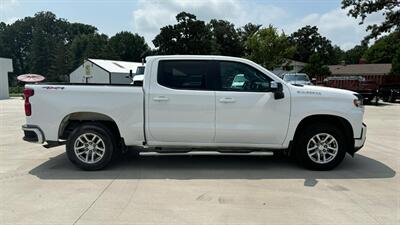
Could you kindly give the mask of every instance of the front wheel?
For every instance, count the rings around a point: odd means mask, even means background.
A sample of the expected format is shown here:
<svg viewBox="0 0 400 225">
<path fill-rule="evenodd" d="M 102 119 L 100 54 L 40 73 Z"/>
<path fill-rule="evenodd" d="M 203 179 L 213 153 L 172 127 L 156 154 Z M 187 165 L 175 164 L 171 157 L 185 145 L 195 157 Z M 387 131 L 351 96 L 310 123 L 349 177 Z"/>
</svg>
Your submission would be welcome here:
<svg viewBox="0 0 400 225">
<path fill-rule="evenodd" d="M 334 168 L 341 163 L 345 156 L 346 152 L 347 143 L 345 137 L 341 131 L 337 127 L 330 124 L 323 123 L 319 123 L 304 128 L 296 141 L 295 152 L 297 160 L 301 165 L 307 168 L 315 170 L 329 170 Z"/>
<path fill-rule="evenodd" d="M 80 126 L 75 129 L 70 135 L 67 141 L 66 145 L 66 149 L 67 155 L 71 162 L 82 169 L 87 170 L 98 170 L 103 168 L 107 166 L 110 162 L 115 148 L 114 141 L 113 137 L 107 127 L 101 124 L 93 123 L 87 123 Z"/>
</svg>

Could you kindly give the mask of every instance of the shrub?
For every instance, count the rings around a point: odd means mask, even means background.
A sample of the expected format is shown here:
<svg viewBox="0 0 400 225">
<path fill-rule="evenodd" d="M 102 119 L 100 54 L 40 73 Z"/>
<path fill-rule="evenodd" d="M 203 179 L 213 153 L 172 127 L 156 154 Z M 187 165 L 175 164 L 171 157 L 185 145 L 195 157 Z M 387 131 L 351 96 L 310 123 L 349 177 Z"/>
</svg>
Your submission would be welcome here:
<svg viewBox="0 0 400 225">
<path fill-rule="evenodd" d="M 14 87 L 9 87 L 9 93 L 12 94 L 22 94 L 24 87 L 20 86 L 16 86 Z"/>
</svg>

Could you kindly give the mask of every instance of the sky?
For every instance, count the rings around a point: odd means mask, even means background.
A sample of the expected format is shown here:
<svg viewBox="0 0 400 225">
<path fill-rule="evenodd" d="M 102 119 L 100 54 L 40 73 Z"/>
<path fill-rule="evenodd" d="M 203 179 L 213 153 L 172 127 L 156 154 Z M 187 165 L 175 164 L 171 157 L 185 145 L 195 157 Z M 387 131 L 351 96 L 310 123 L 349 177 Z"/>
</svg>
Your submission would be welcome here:
<svg viewBox="0 0 400 225">
<path fill-rule="evenodd" d="M 262 25 L 266 27 L 271 24 L 287 34 L 289 34 L 306 25 L 317 26 L 321 34 L 331 40 L 333 44 L 340 46 L 343 50 L 347 50 L 358 44 L 367 33 L 365 29 L 368 24 L 380 22 L 384 16 L 380 14 L 375 14 L 368 18 L 364 25 L 359 25 L 359 20 L 346 15 L 347 11 L 341 9 L 340 0 L 0 0 L 0 21 L 10 24 L 17 20 L 27 16 L 31 16 L 40 11 L 50 11 L 54 13 L 60 18 L 64 18 L 71 22 L 78 22 L 96 26 L 99 32 L 111 36 L 120 31 L 128 31 L 142 35 L 151 46 L 153 46 L 151 42 L 163 26 L 176 23 L 175 17 L 177 13 L 184 11 L 194 14 L 200 19 L 207 22 L 211 19 L 224 19 L 234 23 L 238 27 L 250 22 Z"/>
</svg>

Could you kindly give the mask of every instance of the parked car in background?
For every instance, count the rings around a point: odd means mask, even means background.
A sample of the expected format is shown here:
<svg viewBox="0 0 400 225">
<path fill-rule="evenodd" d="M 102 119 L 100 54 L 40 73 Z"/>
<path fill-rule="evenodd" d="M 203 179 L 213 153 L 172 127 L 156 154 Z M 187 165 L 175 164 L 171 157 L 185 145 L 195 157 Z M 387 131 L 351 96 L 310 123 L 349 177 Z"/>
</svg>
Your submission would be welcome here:
<svg viewBox="0 0 400 225">
<path fill-rule="evenodd" d="M 145 71 L 145 67 L 143 64 L 142 66 L 138 66 L 136 70 L 135 75 L 143 75 Z"/>
<path fill-rule="evenodd" d="M 292 84 L 303 85 L 312 85 L 312 83 L 309 78 L 307 74 L 303 73 L 289 73 L 291 74 L 287 74 L 283 75 L 283 80 L 288 83 Z"/>
<path fill-rule="evenodd" d="M 144 77 L 145 66 L 144 65 L 142 66 L 138 66 L 135 73 L 133 74 L 132 72 L 128 77 L 133 81 L 130 84 L 134 86 L 142 86 Z"/>
<path fill-rule="evenodd" d="M 137 67 L 136 73 L 135 74 L 132 80 L 133 80 L 132 84 L 135 86 L 142 86 L 143 84 L 145 68 L 144 64 L 143 66 L 141 66 Z"/>
<path fill-rule="evenodd" d="M 298 86 L 290 85 L 263 67 L 247 59 L 219 56 L 155 56 L 147 57 L 142 86 L 93 84 L 89 85 L 59 84 L 30 84 L 24 89 L 26 124 L 22 127 L 25 141 L 40 143 L 45 143 L 48 148 L 66 143 L 67 157 L 78 167 L 88 170 L 95 170 L 104 168 L 118 152 L 133 148 L 143 151 L 149 151 L 163 153 L 205 150 L 224 152 L 248 153 L 256 151 L 271 151 L 294 155 L 299 163 L 308 168 L 318 170 L 328 170 L 337 166 L 344 158 L 346 153 L 353 154 L 363 146 L 366 138 L 366 126 L 363 122 L 364 109 L 360 95 L 352 91 L 314 86 Z"/>
</svg>

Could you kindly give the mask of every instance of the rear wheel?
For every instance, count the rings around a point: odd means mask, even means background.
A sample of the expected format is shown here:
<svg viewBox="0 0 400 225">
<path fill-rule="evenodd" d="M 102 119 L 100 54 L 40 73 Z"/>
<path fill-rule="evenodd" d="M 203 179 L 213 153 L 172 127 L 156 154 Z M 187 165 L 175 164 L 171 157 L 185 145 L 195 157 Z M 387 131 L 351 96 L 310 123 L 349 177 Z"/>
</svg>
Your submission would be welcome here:
<svg viewBox="0 0 400 225">
<path fill-rule="evenodd" d="M 388 102 L 389 101 L 389 97 L 387 96 L 385 96 L 381 99 L 385 102 Z"/>
<path fill-rule="evenodd" d="M 324 123 L 318 123 L 309 126 L 303 129 L 296 142 L 295 151 L 296 157 L 298 162 L 303 166 L 310 169 L 317 170 L 329 170 L 334 168 L 341 163 L 345 156 L 346 152 L 347 143 L 345 137 L 341 131 L 335 126 L 330 124 Z"/>
<path fill-rule="evenodd" d="M 388 100 L 388 102 L 393 103 L 395 102 L 395 97 L 393 92 L 392 92 L 389 97 Z"/>
<path fill-rule="evenodd" d="M 80 126 L 75 129 L 70 135 L 67 141 L 66 145 L 66 149 L 67 155 L 71 162 L 82 169 L 87 170 L 98 170 L 103 168 L 107 166 L 110 162 L 115 149 L 115 141 L 112 134 L 107 127 L 101 124 L 95 123 L 87 123 Z"/>
</svg>

